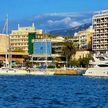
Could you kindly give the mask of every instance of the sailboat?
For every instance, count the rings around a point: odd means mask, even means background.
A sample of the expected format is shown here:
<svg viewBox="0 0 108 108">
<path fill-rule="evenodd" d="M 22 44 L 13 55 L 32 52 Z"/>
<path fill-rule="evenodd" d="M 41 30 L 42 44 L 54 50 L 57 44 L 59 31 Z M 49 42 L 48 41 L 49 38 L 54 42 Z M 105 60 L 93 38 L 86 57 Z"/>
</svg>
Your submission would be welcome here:
<svg viewBox="0 0 108 108">
<path fill-rule="evenodd" d="M 5 66 L 0 68 L 0 75 L 22 75 L 27 74 L 27 71 L 25 70 L 12 68 L 11 66 L 11 62 L 10 64 L 8 60 L 9 53 L 8 55 L 10 48 L 10 43 L 9 45 L 9 49 L 8 47 L 5 53 Z M 7 16 L 6 20 L 3 30 L 2 34 L 4 31 L 6 27 L 6 35 L 9 36 L 8 34 L 8 16 Z M 11 37 L 9 37 L 9 38 L 10 38 Z M 10 39 L 9 40 L 10 42 Z"/>
</svg>

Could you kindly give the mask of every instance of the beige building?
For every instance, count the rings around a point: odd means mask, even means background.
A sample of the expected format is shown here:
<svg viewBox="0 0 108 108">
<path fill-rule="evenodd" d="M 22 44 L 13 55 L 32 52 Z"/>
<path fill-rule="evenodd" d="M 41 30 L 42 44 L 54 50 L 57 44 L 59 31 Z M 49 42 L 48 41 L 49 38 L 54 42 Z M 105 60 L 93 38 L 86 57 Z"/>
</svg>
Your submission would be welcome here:
<svg viewBox="0 0 108 108">
<path fill-rule="evenodd" d="M 78 32 L 77 34 L 76 32 L 72 40 L 77 46 L 79 49 L 91 49 L 92 47 L 92 38 L 94 30 L 93 31 L 92 27 L 89 28 L 83 31 Z"/>
<path fill-rule="evenodd" d="M 4 61 L 5 59 L 5 55 L 9 49 L 9 36 L 5 34 L 0 34 L 0 61 Z"/>
<path fill-rule="evenodd" d="M 74 58 L 78 60 L 80 58 L 87 57 L 88 54 L 89 56 L 90 52 L 90 51 L 83 50 L 81 51 L 77 51 L 74 57 Z"/>
<path fill-rule="evenodd" d="M 95 33 L 94 31 L 93 40 L 93 44 L 92 49 L 95 51 L 103 52 L 101 51 L 105 52 L 108 51 L 108 10 L 104 10 L 102 11 L 96 12 L 93 17 L 93 26 Z"/>
<path fill-rule="evenodd" d="M 52 44 L 52 57 L 61 57 L 62 54 L 63 56 L 63 51 L 64 43 L 65 39 L 62 37 L 58 37 L 50 39 Z"/>
<path fill-rule="evenodd" d="M 8 36 L 5 34 L 0 34 L 0 52 L 1 52 L 5 53 L 9 48 L 9 36 Z"/>
<path fill-rule="evenodd" d="M 31 33 L 36 33 L 36 38 L 42 38 L 42 30 L 40 29 L 41 30 L 37 29 L 36 31 L 34 24 L 31 25 L 33 26 L 25 27 L 20 27 L 18 24 L 18 30 L 12 30 L 11 34 L 10 35 L 10 41 L 11 51 L 13 51 L 17 48 L 21 48 L 25 53 L 28 53 L 28 34 Z"/>
</svg>

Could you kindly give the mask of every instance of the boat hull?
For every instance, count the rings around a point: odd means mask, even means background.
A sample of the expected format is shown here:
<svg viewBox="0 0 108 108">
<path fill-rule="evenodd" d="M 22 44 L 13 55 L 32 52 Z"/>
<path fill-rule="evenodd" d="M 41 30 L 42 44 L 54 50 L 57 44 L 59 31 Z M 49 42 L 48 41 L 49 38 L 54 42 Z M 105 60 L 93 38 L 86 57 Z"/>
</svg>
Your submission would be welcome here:
<svg viewBox="0 0 108 108">
<path fill-rule="evenodd" d="M 92 68 L 88 68 L 85 73 L 85 74 L 82 75 L 86 76 L 93 76 L 104 77 L 108 77 L 108 67 L 96 67 Z"/>
<path fill-rule="evenodd" d="M 12 69 L 0 69 L 0 75 L 25 75 L 29 73 L 25 70 Z"/>
</svg>

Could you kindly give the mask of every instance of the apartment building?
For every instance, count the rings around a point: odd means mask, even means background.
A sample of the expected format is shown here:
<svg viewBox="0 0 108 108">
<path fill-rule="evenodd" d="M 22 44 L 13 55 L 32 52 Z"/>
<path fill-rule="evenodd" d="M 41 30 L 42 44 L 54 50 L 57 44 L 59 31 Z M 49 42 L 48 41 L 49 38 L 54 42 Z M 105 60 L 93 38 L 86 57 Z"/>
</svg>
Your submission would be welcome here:
<svg viewBox="0 0 108 108">
<path fill-rule="evenodd" d="M 80 51 L 82 49 L 90 50 L 92 47 L 92 38 L 94 30 L 93 31 L 92 27 L 89 27 L 89 28 L 83 31 L 79 31 L 78 33 L 75 33 L 74 37 L 71 39 Z"/>
<path fill-rule="evenodd" d="M 108 52 L 108 10 L 103 10 L 101 11 L 95 12 L 95 13 L 92 20 L 93 20 L 93 26 L 94 32 L 93 39 L 92 42 L 93 40 L 92 50 L 96 51 L 97 52 L 104 52 L 104 53 Z"/>
<path fill-rule="evenodd" d="M 8 49 L 9 51 L 9 36 L 5 34 L 0 34 L 0 52 L 1 52 L 5 53 Z"/>
<path fill-rule="evenodd" d="M 5 59 L 5 55 L 9 49 L 9 36 L 5 34 L 0 34 L 0 61 L 4 61 Z"/>
<path fill-rule="evenodd" d="M 29 48 L 28 50 L 29 47 L 28 44 L 29 46 L 28 41 L 30 40 L 28 35 L 30 34 L 28 33 L 35 33 L 35 38 L 42 38 L 42 30 L 36 29 L 35 28 L 34 24 L 31 25 L 33 26 L 24 27 L 20 27 L 18 24 L 18 30 L 12 30 L 11 34 L 10 35 L 10 41 L 11 51 L 15 51 L 18 47 L 19 48 L 25 52 L 23 53 L 28 53 Z"/>
</svg>

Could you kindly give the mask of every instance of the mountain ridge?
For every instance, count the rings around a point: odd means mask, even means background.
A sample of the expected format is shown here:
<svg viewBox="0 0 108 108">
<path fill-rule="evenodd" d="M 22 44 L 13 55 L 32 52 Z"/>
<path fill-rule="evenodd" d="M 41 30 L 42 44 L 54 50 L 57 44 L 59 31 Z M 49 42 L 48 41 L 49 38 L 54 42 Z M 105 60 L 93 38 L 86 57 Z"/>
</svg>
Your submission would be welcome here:
<svg viewBox="0 0 108 108">
<path fill-rule="evenodd" d="M 62 36 L 67 37 L 67 36 L 71 37 L 69 36 L 74 36 L 74 33 L 85 30 L 91 26 L 93 24 L 90 23 L 86 23 L 88 24 L 82 24 L 82 25 L 70 28 L 63 29 L 55 30 L 48 32 L 49 34 L 57 36 Z"/>
</svg>

